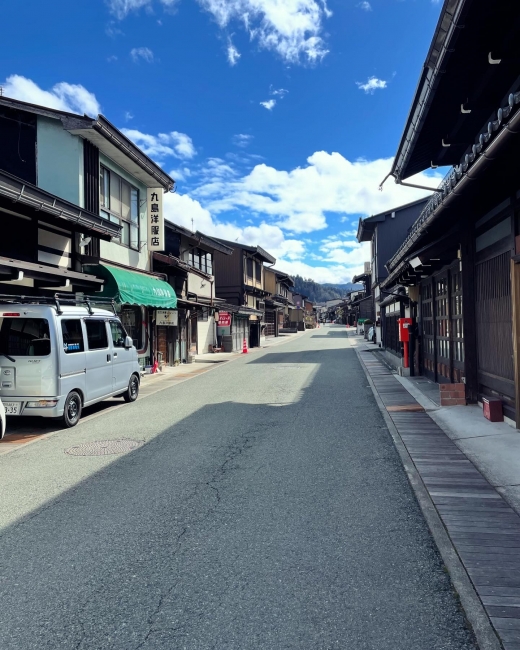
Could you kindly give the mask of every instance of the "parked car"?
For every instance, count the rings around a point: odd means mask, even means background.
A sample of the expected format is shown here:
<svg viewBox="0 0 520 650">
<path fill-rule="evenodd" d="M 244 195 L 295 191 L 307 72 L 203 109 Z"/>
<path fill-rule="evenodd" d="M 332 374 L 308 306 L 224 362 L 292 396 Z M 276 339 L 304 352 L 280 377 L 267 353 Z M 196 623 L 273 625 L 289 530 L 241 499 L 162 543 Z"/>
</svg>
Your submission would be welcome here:
<svg viewBox="0 0 520 650">
<path fill-rule="evenodd" d="M 4 437 L 6 429 L 6 418 L 5 409 L 1 400 L 0 401 L 0 440 Z"/>
<path fill-rule="evenodd" d="M 0 396 L 8 416 L 36 416 L 61 418 L 65 427 L 73 427 L 79 422 L 83 408 L 111 397 L 122 397 L 128 402 L 136 401 L 139 392 L 140 372 L 136 350 L 117 316 L 107 310 L 78 305 L 67 306 L 57 301 L 53 304 L 14 304 L 0 301 Z"/>
</svg>

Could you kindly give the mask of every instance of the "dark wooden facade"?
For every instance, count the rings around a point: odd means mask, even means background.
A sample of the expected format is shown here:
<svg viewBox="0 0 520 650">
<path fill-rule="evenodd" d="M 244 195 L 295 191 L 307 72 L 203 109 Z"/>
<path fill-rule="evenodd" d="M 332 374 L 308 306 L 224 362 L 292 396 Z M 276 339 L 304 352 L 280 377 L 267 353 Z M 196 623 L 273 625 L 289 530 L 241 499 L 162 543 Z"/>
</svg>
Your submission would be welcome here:
<svg viewBox="0 0 520 650">
<path fill-rule="evenodd" d="M 436 382 L 465 382 L 467 401 L 474 402 L 485 396 L 501 398 L 505 414 L 520 423 L 519 393 L 520 363 L 519 247 L 520 182 L 516 169 L 520 137 L 520 78 L 514 62 L 520 54 L 520 29 L 516 21 L 504 21 L 506 2 L 488 3 L 478 0 L 464 2 L 455 0 L 449 10 L 444 5 L 433 42 L 391 173 L 399 182 L 432 164 L 451 164 L 455 165 L 424 209 L 397 253 L 386 263 L 390 274 L 384 284 L 387 289 L 398 283 L 410 287 L 418 326 L 416 330 L 420 370 Z M 465 30 L 448 28 L 455 15 L 464 22 Z M 490 57 L 493 44 L 501 57 Z M 486 36 L 485 46 L 479 35 L 484 32 Z"/>
<path fill-rule="evenodd" d="M 118 234 L 120 228 L 114 224 L 107 223 L 100 217 L 68 202 L 0 169 L 0 293 L 32 295 L 41 295 L 59 290 L 91 292 L 99 291 L 103 283 L 101 279 L 82 271 L 80 238 L 88 236 L 95 240 L 99 238 L 107 239 Z"/>
<path fill-rule="evenodd" d="M 265 300 L 270 294 L 265 288 L 263 263 L 274 264 L 277 260 L 259 246 L 255 247 L 228 241 L 218 240 L 233 249 L 233 254 L 225 257 L 216 250 L 215 286 L 216 296 L 235 306 L 242 308 L 243 313 L 234 315 L 234 319 L 242 321 L 247 317 L 249 324 L 248 336 L 243 337 L 249 340 L 249 347 L 259 347 L 266 328 L 265 315 L 266 308 Z M 239 326 L 244 326 L 241 321 Z"/>
</svg>

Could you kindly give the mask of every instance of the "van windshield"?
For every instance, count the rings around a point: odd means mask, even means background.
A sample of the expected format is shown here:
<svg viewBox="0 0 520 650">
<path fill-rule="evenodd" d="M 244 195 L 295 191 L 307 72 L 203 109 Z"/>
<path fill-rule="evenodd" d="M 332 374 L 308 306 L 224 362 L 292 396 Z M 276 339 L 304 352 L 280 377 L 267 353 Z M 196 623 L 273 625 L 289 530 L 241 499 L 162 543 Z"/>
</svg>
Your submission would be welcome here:
<svg viewBox="0 0 520 650">
<path fill-rule="evenodd" d="M 46 356 L 51 353 L 51 345 L 48 320 L 39 318 L 7 317 L 0 317 L 0 354 L 6 355 L 27 357 Z"/>
</svg>

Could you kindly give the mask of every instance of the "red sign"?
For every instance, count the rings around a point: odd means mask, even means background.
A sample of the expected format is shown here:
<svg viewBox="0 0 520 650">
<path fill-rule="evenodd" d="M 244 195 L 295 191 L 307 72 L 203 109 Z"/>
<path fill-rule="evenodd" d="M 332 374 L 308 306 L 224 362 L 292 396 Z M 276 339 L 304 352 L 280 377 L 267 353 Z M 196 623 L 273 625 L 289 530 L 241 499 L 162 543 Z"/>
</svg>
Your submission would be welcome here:
<svg viewBox="0 0 520 650">
<path fill-rule="evenodd" d="M 227 312 L 219 312 L 219 316 L 218 325 L 220 327 L 230 327 L 231 325 L 231 314 Z"/>
</svg>

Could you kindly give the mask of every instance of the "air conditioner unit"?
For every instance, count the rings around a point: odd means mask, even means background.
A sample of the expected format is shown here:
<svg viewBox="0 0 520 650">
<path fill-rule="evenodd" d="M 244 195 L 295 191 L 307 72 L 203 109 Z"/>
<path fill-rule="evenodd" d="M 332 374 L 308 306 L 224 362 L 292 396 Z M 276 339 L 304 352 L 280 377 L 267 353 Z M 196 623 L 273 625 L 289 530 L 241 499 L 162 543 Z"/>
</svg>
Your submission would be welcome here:
<svg viewBox="0 0 520 650">
<path fill-rule="evenodd" d="M 364 265 L 364 273 L 366 274 L 370 274 L 371 272 L 371 263 L 369 262 L 365 262 Z"/>
</svg>

